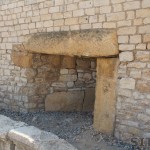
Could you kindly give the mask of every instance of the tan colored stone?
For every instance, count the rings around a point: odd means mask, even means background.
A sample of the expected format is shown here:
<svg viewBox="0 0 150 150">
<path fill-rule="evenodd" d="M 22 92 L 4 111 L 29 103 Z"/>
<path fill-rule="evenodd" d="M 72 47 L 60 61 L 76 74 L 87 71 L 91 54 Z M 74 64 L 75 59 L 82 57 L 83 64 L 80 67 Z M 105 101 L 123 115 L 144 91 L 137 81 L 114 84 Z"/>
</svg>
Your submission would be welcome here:
<svg viewBox="0 0 150 150">
<path fill-rule="evenodd" d="M 64 82 L 68 81 L 71 82 L 72 81 L 76 81 L 77 79 L 77 75 L 71 75 L 67 74 L 69 75 L 61 75 L 59 78 L 60 81 L 66 81 Z"/>
<path fill-rule="evenodd" d="M 148 29 L 150 29 L 150 25 L 145 25 L 140 27 L 139 28 L 139 33 L 142 34 L 150 34 L 150 30 Z"/>
<path fill-rule="evenodd" d="M 21 67 L 26 68 L 30 68 L 32 65 L 32 54 L 25 54 L 17 52 L 13 52 L 12 55 L 12 60 L 15 65 Z"/>
<path fill-rule="evenodd" d="M 56 55 L 49 55 L 48 57 L 48 61 L 52 66 L 56 68 L 60 68 L 61 62 L 61 57 Z"/>
<path fill-rule="evenodd" d="M 146 80 L 150 80 L 150 69 L 146 69 L 142 71 L 142 78 Z"/>
<path fill-rule="evenodd" d="M 125 18 L 125 12 L 118 12 L 116 13 L 110 13 L 106 15 L 107 17 L 107 21 L 115 21 L 124 20 Z"/>
<path fill-rule="evenodd" d="M 135 36 L 130 36 L 130 43 L 141 43 L 142 42 L 142 38 L 141 35 L 133 35 Z"/>
<path fill-rule="evenodd" d="M 146 81 L 138 81 L 136 87 L 138 91 L 145 93 L 150 93 L 150 82 Z"/>
<path fill-rule="evenodd" d="M 110 59 L 104 58 L 98 58 L 97 61 L 97 80 L 96 91 L 96 95 L 94 115 L 94 126 L 96 130 L 106 133 L 111 134 L 113 134 L 114 128 L 115 117 L 116 101 L 116 83 L 117 75 L 116 75 L 118 63 L 118 59 L 116 58 L 108 58 Z"/>
<path fill-rule="evenodd" d="M 79 56 L 88 56 L 92 57 L 107 56 L 116 55 L 119 53 L 118 49 L 118 45 L 116 31 L 115 31 L 111 29 L 110 30 L 106 29 L 91 29 L 93 30 L 73 31 L 68 32 L 66 31 L 61 32 L 45 33 L 38 33 L 30 36 L 28 37 L 27 35 L 27 40 L 24 44 L 23 50 L 26 50 L 39 53 L 54 54 L 60 55 Z"/>
<path fill-rule="evenodd" d="M 138 51 L 135 56 L 136 58 L 136 60 L 146 62 L 144 61 L 149 61 L 150 59 L 150 52 L 146 51 Z"/>
<path fill-rule="evenodd" d="M 134 52 L 121 52 L 119 55 L 119 60 L 123 62 L 132 61 L 133 61 L 134 58 L 133 53 Z"/>
<path fill-rule="evenodd" d="M 145 68 L 146 67 L 146 63 L 138 62 L 131 62 L 127 64 L 127 67 L 132 68 Z"/>
<path fill-rule="evenodd" d="M 84 96 L 84 92 L 82 91 L 70 91 L 68 92 L 59 92 L 51 94 L 46 97 L 45 104 L 45 110 L 48 111 L 81 111 L 82 109 L 83 102 Z"/>
<path fill-rule="evenodd" d="M 140 9 L 136 11 L 136 17 L 139 18 L 144 17 L 142 18 L 149 17 L 150 17 L 150 12 L 149 8 L 147 9 Z"/>
<path fill-rule="evenodd" d="M 131 78 L 122 78 L 120 81 L 120 88 L 125 89 L 135 89 L 135 79 Z"/>
<path fill-rule="evenodd" d="M 89 88 L 85 90 L 85 94 L 83 106 L 83 111 L 88 112 L 89 111 L 93 111 L 94 109 L 95 95 L 95 88 Z"/>
<path fill-rule="evenodd" d="M 125 27 L 123 28 L 119 28 L 118 31 L 118 35 L 126 35 L 135 34 L 136 32 L 136 27 Z"/>
<path fill-rule="evenodd" d="M 61 67 L 67 69 L 71 69 L 75 68 L 75 59 L 76 61 L 75 57 L 63 56 L 61 64 Z"/>
<path fill-rule="evenodd" d="M 124 5 L 124 10 L 134 10 L 135 8 L 135 10 L 139 8 L 140 8 L 140 1 L 132 1 L 134 2 L 130 1 L 132 2 L 125 2 Z"/>
<path fill-rule="evenodd" d="M 142 7 L 145 8 L 149 8 L 150 6 L 150 1 L 148 0 L 143 0 L 142 3 Z"/>
<path fill-rule="evenodd" d="M 147 35 L 144 35 L 143 41 L 146 42 L 150 42 L 150 34 L 145 34 Z"/>
</svg>

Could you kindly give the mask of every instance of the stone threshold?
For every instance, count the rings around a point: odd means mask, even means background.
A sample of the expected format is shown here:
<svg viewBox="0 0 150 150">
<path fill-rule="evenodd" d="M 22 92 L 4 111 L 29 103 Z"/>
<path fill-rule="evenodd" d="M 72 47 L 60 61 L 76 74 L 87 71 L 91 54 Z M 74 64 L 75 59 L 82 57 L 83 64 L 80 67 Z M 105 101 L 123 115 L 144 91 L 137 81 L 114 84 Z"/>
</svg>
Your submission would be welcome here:
<svg viewBox="0 0 150 150">
<path fill-rule="evenodd" d="M 14 121 L 8 117 L 1 115 L 0 116 L 0 150 L 42 150 L 78 150 L 66 141 L 60 138 L 52 133 L 44 131 L 41 130 L 33 126 L 30 126 L 23 122 Z"/>
</svg>

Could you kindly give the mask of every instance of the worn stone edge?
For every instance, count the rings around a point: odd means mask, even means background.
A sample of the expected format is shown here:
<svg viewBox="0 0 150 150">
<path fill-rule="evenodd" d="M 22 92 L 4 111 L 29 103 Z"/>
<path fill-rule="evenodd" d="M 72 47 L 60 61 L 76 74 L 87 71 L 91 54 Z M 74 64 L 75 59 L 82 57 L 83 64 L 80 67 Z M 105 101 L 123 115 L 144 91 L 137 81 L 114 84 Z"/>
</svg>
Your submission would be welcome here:
<svg viewBox="0 0 150 150">
<path fill-rule="evenodd" d="M 17 121 L 15 121 L 11 119 L 10 118 L 5 116 L 0 114 L 0 117 L 5 117 L 6 119 L 8 118 L 8 121 L 12 121 L 14 123 L 10 129 L 4 131 L 5 133 L 2 133 L 2 135 L 0 135 L 0 141 L 5 141 L 14 142 L 12 143 L 17 144 L 15 143 L 26 146 L 33 149 L 34 150 L 40 150 L 41 148 L 45 150 L 49 150 L 52 144 L 56 144 L 56 145 L 60 144 L 63 148 L 63 150 L 79 150 L 73 146 L 69 143 L 63 139 L 60 138 L 56 135 L 50 132 L 47 132 L 39 129 L 33 126 L 29 126 L 29 125 L 23 122 Z M 20 131 L 24 128 L 28 129 L 27 130 L 32 132 L 32 129 L 34 129 L 39 132 L 38 133 L 37 136 L 33 137 L 31 135 L 31 137 L 27 134 L 21 134 L 23 133 L 19 132 L 20 129 Z M 43 132 L 46 135 L 48 135 L 48 138 L 44 138 L 46 137 L 44 136 L 43 140 L 41 136 L 42 135 Z M 37 138 L 38 135 L 41 139 Z M 3 136 L 3 134 L 5 134 L 5 136 Z M 32 139 L 34 140 L 31 140 Z M 48 146 L 45 146 L 46 145 Z"/>
</svg>

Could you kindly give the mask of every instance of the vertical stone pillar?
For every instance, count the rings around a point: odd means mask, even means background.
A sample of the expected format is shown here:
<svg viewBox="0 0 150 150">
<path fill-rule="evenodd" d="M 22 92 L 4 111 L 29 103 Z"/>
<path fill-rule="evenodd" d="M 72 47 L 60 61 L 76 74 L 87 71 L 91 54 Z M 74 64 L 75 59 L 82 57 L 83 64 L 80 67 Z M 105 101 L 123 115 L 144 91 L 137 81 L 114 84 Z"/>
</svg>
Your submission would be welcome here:
<svg viewBox="0 0 150 150">
<path fill-rule="evenodd" d="M 116 100 L 116 88 L 117 74 L 118 58 L 97 58 L 97 75 L 96 92 L 96 96 L 94 112 L 94 128 L 99 131 L 105 133 L 109 134 L 113 134 L 114 128 L 115 118 Z"/>
</svg>

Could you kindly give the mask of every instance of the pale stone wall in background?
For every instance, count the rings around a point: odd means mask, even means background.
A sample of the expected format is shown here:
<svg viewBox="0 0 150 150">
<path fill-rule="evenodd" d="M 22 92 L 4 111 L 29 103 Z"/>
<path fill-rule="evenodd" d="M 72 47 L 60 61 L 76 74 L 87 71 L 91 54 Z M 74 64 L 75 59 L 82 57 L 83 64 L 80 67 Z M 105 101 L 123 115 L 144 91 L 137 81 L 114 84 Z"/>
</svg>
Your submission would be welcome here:
<svg viewBox="0 0 150 150">
<path fill-rule="evenodd" d="M 26 40 L 24 35 L 40 32 L 64 31 L 100 28 L 112 28 L 117 30 L 119 47 L 120 52 L 119 56 L 120 64 L 118 70 L 118 88 L 117 92 L 118 94 L 117 101 L 116 124 L 115 135 L 119 138 L 128 139 L 132 136 L 143 136 L 144 134 L 149 132 L 150 124 L 150 49 L 150 0 L 73 0 L 1 0 L 0 3 L 0 107 L 21 111 L 26 110 L 24 106 L 25 102 L 29 102 L 29 98 L 27 96 L 29 91 L 24 87 L 29 84 L 25 73 L 27 69 L 15 66 L 11 60 L 12 46 L 14 44 L 20 44 Z"/>
</svg>

